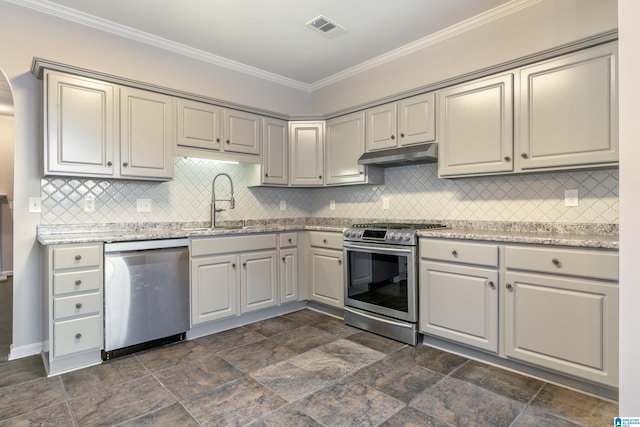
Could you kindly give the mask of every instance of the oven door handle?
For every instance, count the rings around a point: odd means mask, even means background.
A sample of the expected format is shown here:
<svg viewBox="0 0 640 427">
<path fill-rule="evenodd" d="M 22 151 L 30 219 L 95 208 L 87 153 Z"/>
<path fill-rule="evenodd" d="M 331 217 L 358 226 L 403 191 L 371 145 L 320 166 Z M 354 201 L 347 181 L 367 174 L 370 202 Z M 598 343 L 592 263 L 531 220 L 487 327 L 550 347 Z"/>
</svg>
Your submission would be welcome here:
<svg viewBox="0 0 640 427">
<path fill-rule="evenodd" d="M 370 251 L 392 253 L 405 253 L 410 254 L 413 248 L 394 248 L 386 247 L 381 245 L 369 246 L 370 245 L 365 246 L 354 244 L 343 244 L 343 248 L 346 250 L 353 249 L 360 249 Z"/>
</svg>

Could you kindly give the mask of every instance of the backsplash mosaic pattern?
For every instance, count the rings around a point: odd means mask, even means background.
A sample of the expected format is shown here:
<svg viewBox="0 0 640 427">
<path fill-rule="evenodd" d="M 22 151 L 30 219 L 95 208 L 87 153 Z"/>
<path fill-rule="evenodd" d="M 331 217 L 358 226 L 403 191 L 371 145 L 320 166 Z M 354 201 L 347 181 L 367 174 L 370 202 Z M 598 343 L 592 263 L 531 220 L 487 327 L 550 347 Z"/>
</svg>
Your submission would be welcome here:
<svg viewBox="0 0 640 427">
<path fill-rule="evenodd" d="M 42 224 L 100 224 L 104 223 L 209 221 L 212 179 L 219 173 L 226 172 L 232 177 L 237 208 L 217 214 L 219 220 L 258 219 L 275 219 L 305 217 L 364 218 L 507 221 L 616 224 L 620 221 L 618 197 L 619 179 L 618 169 L 589 171 L 441 180 L 437 178 L 437 165 L 433 164 L 386 168 L 385 184 L 377 186 L 356 186 L 310 189 L 257 187 L 248 187 L 248 174 L 253 165 L 215 163 L 207 160 L 175 157 L 175 180 L 166 182 L 127 181 L 50 177 L 42 179 Z M 564 189 L 579 189 L 579 207 L 564 207 Z M 83 212 L 83 196 L 89 193 L 96 197 L 96 213 Z M 136 201 L 140 198 L 152 199 L 152 213 L 136 213 Z M 229 184 L 222 178 L 217 181 L 218 198 L 228 198 Z M 389 210 L 382 209 L 382 197 L 389 197 Z M 285 201 L 287 210 L 280 210 L 280 201 Z M 335 210 L 329 210 L 331 200 L 335 200 Z M 218 207 L 228 208 L 223 201 Z"/>
</svg>

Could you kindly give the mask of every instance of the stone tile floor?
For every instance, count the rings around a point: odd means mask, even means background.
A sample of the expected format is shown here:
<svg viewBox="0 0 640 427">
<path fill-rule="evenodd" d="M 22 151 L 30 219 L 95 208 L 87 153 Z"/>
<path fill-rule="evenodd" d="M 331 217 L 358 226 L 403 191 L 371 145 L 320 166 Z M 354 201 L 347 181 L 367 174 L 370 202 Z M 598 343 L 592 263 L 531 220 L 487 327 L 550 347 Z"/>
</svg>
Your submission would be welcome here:
<svg viewBox="0 0 640 427">
<path fill-rule="evenodd" d="M 46 379 L 40 356 L 35 356 L 0 364 L 0 426 L 44 425 L 57 426 L 117 425 L 122 426 L 220 426 L 233 425 L 280 426 L 611 426 L 619 408 L 616 404 L 467 359 L 426 346 L 412 347 L 346 326 L 340 320 L 307 309 L 194 340 L 119 358 L 97 366 Z"/>
</svg>

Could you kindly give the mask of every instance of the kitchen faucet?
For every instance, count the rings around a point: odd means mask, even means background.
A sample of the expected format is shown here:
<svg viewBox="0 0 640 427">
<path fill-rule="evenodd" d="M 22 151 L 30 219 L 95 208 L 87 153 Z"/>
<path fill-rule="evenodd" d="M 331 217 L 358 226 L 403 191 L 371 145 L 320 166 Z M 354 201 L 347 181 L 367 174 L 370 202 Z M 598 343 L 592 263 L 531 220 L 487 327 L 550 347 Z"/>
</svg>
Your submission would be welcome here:
<svg viewBox="0 0 640 427">
<path fill-rule="evenodd" d="M 218 173 L 214 178 L 212 184 L 212 192 L 211 215 L 211 227 L 215 229 L 215 214 L 226 210 L 221 208 L 216 208 L 216 202 L 223 201 L 228 201 L 230 204 L 229 209 L 235 209 L 235 204 L 233 184 L 231 177 L 226 173 Z M 215 189 L 216 180 L 221 176 L 225 176 L 229 180 L 230 186 L 230 195 L 229 199 L 217 199 Z"/>
</svg>

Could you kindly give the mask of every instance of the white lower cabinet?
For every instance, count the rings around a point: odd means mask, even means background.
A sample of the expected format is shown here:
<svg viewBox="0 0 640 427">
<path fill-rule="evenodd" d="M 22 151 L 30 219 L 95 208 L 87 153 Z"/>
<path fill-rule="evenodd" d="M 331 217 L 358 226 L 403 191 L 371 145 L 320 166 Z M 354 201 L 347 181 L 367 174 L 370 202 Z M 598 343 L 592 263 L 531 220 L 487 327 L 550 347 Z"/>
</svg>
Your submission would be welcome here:
<svg viewBox="0 0 640 427">
<path fill-rule="evenodd" d="M 420 243 L 419 284 L 419 326 L 422 333 L 444 338 L 495 353 L 498 353 L 498 249 L 496 245 L 466 243 L 461 241 L 421 239 Z M 476 267 L 477 263 L 484 267 Z"/>
<path fill-rule="evenodd" d="M 505 305 L 505 350 L 507 357 L 538 365 L 591 381 L 614 387 L 618 387 L 618 315 L 617 252 L 610 251 L 528 248 L 506 246 Z M 606 276 L 610 280 L 600 280 L 592 276 Z"/>
<path fill-rule="evenodd" d="M 300 300 L 300 293 L 298 290 L 299 279 L 298 272 L 298 233 L 292 233 L 281 233 L 279 236 L 279 278 L 280 294 L 279 292 L 280 303 L 286 303 Z"/>
<path fill-rule="evenodd" d="M 276 249 L 268 251 L 247 253 L 239 255 L 242 267 L 240 275 L 241 313 L 243 313 L 278 305 L 278 290 L 276 256 Z"/>
<path fill-rule="evenodd" d="M 192 324 L 195 325 L 232 316 L 239 314 L 239 295 L 240 289 L 238 285 L 238 264 L 236 255 L 219 255 L 217 256 L 206 256 L 191 260 L 191 308 Z"/>
<path fill-rule="evenodd" d="M 342 237 L 341 233 L 321 232 L 309 232 L 310 250 L 309 249 L 310 259 L 309 267 L 310 269 L 310 299 L 314 301 L 341 308 L 344 308 L 344 277 L 343 262 Z"/>
<path fill-rule="evenodd" d="M 103 268 L 103 244 L 72 244 L 47 246 L 43 247 L 44 268 L 43 311 L 43 357 L 48 375 L 54 375 L 100 363 L 103 344 L 103 312 L 102 308 Z"/>
</svg>

